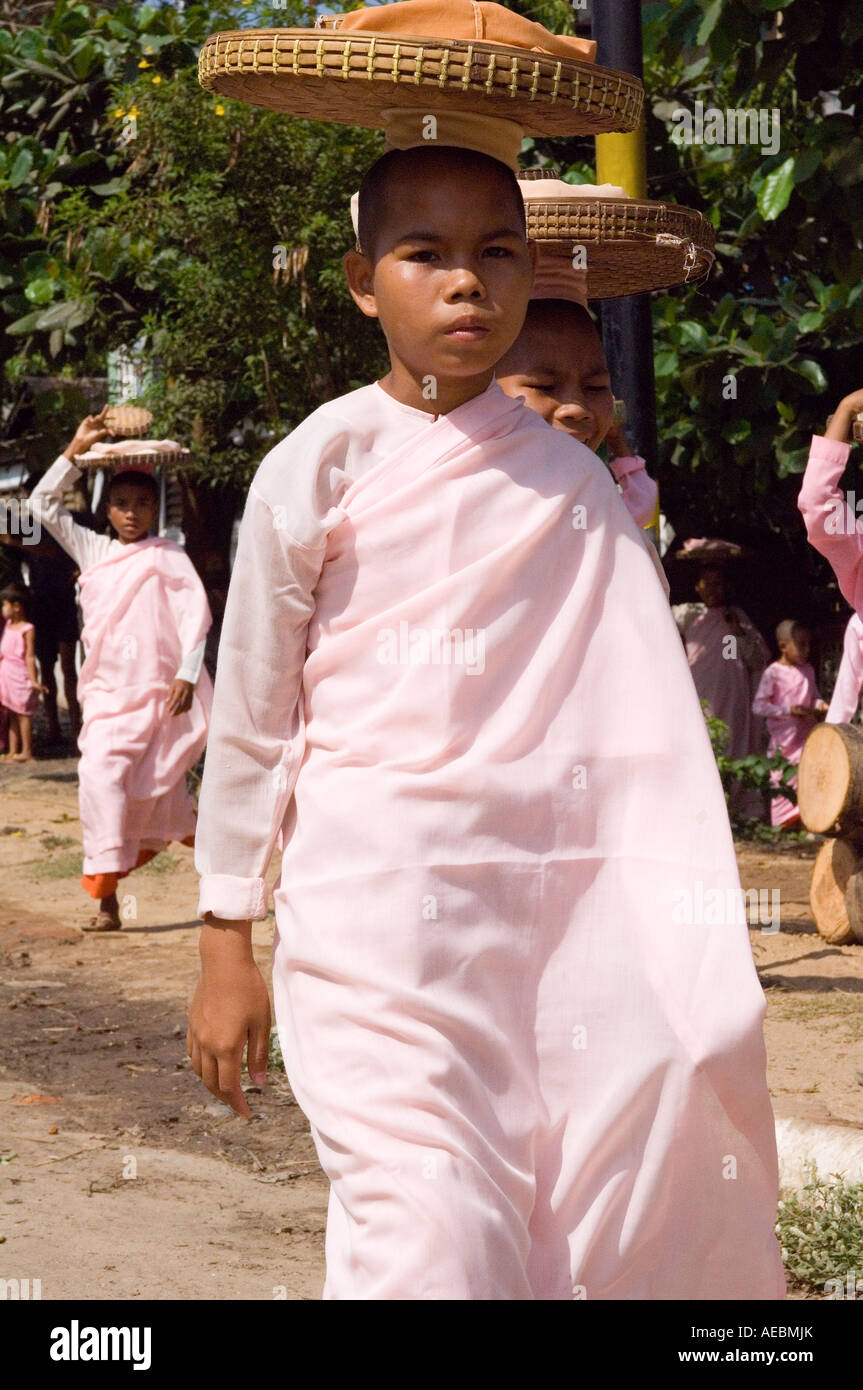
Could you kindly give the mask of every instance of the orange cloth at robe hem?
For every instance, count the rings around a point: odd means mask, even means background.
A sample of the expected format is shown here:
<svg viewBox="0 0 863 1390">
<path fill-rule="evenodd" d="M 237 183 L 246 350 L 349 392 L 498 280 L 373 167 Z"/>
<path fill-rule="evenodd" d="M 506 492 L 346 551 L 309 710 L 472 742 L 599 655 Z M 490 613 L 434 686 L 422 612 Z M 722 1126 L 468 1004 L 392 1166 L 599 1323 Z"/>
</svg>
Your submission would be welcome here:
<svg viewBox="0 0 863 1390">
<path fill-rule="evenodd" d="M 116 891 L 120 879 L 125 877 L 134 870 L 141 867 L 155 857 L 157 851 L 149 849 L 142 849 L 139 854 L 135 865 L 126 870 L 89 875 L 82 875 L 81 886 L 92 898 L 101 900 L 109 896 Z M 194 836 L 189 836 L 180 842 L 194 849 Z"/>
</svg>

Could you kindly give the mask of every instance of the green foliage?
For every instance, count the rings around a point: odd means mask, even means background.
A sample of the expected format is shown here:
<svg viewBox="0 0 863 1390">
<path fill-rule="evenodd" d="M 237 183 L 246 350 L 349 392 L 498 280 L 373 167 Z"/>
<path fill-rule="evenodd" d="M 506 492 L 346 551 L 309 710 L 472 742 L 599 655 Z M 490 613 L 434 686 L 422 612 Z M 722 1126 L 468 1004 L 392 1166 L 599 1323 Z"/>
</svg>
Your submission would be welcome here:
<svg viewBox="0 0 863 1390">
<path fill-rule="evenodd" d="M 23 17 L 0 35 L 0 110 L 7 139 L 0 147 L 0 308 L 7 393 L 26 372 L 103 375 L 105 350 L 140 339 L 151 373 L 156 430 L 189 440 L 208 479 L 242 484 L 267 447 L 325 399 L 373 378 L 385 361 L 378 328 L 360 316 L 347 295 L 339 261 L 351 242 L 347 199 L 382 144 L 378 133 L 299 121 L 203 94 L 195 65 L 204 36 L 216 29 L 307 22 L 314 8 L 294 0 L 283 10 L 235 0 L 196 0 L 185 7 L 56 0 L 34 23 Z M 662 0 L 643 5 L 649 195 L 702 208 L 717 230 L 717 264 L 705 285 L 653 297 L 663 507 L 677 530 L 701 535 L 735 528 L 787 537 L 788 558 L 801 574 L 825 574 L 802 534 L 795 500 L 812 430 L 820 430 L 839 396 L 857 386 L 863 327 L 863 144 L 853 112 L 863 105 L 863 21 L 858 0 Z M 696 104 L 779 112 L 781 147 L 682 145 L 672 138 L 674 109 Z M 530 141 L 524 151 L 535 162 L 562 161 L 566 179 L 592 178 L 592 141 Z M 571 30 L 579 15 L 563 0 L 510 5 L 556 30 Z"/>
<path fill-rule="evenodd" d="M 325 400 L 373 377 L 385 360 L 378 326 L 360 318 L 347 293 L 340 260 L 352 242 L 347 198 L 382 147 L 380 134 L 295 120 L 204 94 L 197 81 L 197 54 L 207 32 L 253 24 L 257 14 L 241 3 L 189 5 L 184 11 L 120 3 L 109 13 L 96 4 L 58 0 L 37 33 L 24 27 L 0 48 L 0 107 L 13 128 L 0 197 L 16 179 L 15 203 L 0 250 L 6 352 L 18 350 L 7 364 L 7 382 L 34 371 L 103 375 L 106 351 L 136 341 L 154 382 L 147 400 L 155 414 L 154 430 L 190 441 L 208 480 L 245 482 L 269 445 Z M 66 104 L 59 136 L 39 99 L 50 84 L 44 68 L 68 76 L 76 61 L 83 70 Z M 300 5 L 279 11 L 280 25 L 303 23 L 306 11 Z M 257 22 L 273 23 L 269 10 Z"/>
<path fill-rule="evenodd" d="M 797 803 L 796 790 L 790 784 L 797 773 L 798 768 L 779 753 L 769 757 L 764 754 L 748 755 L 742 758 L 731 758 L 726 754 L 730 730 L 725 722 L 709 714 L 707 702 L 702 699 L 701 703 L 711 743 L 725 794 L 726 804 L 730 806 L 732 789 L 737 785 L 767 794 L 781 792 L 793 805 Z M 732 829 L 738 836 L 772 840 L 776 837 L 772 828 L 758 821 L 743 820 L 731 814 Z M 771 778 L 776 772 L 780 775 L 777 785 L 773 785 Z M 787 838 L 787 830 L 782 837 Z"/>
<path fill-rule="evenodd" d="M 799 1192 L 788 1193 L 779 1203 L 776 1230 L 786 1271 L 797 1285 L 823 1291 L 825 1282 L 830 1279 L 841 1280 L 844 1287 L 849 1271 L 863 1272 L 863 1184 L 849 1184 L 839 1175 L 828 1179 L 816 1179 Z"/>
<path fill-rule="evenodd" d="M 50 234 L 57 212 L 71 196 L 83 210 L 124 189 L 128 155 L 117 140 L 109 109 L 112 84 L 131 80 L 142 61 L 159 67 L 168 77 L 176 64 L 194 60 L 196 37 L 207 33 L 205 6 L 193 5 L 181 16 L 169 6 L 157 8 L 121 3 L 109 10 L 88 0 L 59 0 L 32 25 L 23 21 L 0 34 L 0 106 L 6 143 L 0 150 L 0 197 L 3 231 L 0 241 L 0 287 L 5 331 L 14 335 L 44 335 L 48 358 L 57 359 L 65 348 L 75 348 L 78 367 L 88 369 L 87 338 L 94 315 L 113 311 L 113 299 L 104 294 L 105 262 L 96 271 L 102 282 L 87 277 L 88 264 L 72 265 L 69 245 L 58 244 Z M 87 335 L 74 332 L 88 324 Z"/>
<path fill-rule="evenodd" d="M 797 539 L 802 564 L 814 568 L 795 507 L 811 432 L 821 432 L 839 397 L 860 385 L 860 346 L 863 336 L 863 145 L 851 110 L 863 100 L 863 20 L 856 0 L 776 6 L 773 0 L 669 0 L 644 6 L 645 82 L 648 95 L 648 193 L 703 209 L 717 229 L 717 262 L 706 285 L 654 298 L 654 319 L 664 507 L 677 529 L 703 535 L 732 526 L 789 533 Z M 776 153 L 763 153 L 761 144 L 683 145 L 671 140 L 675 107 L 693 112 L 698 101 L 721 110 L 752 108 L 779 115 L 781 143 Z"/>
<path fill-rule="evenodd" d="M 277 1029 L 273 1026 L 270 1031 L 268 1062 L 268 1070 L 285 1073 L 286 1069 L 280 1046 Z"/>
</svg>

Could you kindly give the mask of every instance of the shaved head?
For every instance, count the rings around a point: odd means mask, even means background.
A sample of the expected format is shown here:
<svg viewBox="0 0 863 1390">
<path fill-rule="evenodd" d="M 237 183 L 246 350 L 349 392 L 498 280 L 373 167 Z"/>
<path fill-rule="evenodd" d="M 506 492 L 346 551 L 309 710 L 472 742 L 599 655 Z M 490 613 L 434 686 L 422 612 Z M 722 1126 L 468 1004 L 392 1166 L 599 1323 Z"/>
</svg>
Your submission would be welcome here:
<svg viewBox="0 0 863 1390">
<path fill-rule="evenodd" d="M 517 217 L 518 224 L 526 235 L 526 218 L 523 199 L 516 177 L 510 168 L 499 161 L 481 153 L 456 147 L 431 145 L 427 148 L 389 151 L 371 166 L 361 182 L 358 198 L 358 242 L 363 253 L 374 264 L 378 259 L 382 231 L 385 227 L 389 211 L 411 201 L 411 184 L 435 180 L 441 172 L 455 169 L 464 176 L 464 197 L 467 202 L 472 201 L 477 180 L 499 186 L 501 202 L 505 205 L 508 200 Z"/>
<path fill-rule="evenodd" d="M 571 341 L 573 353 L 588 344 L 601 352 L 601 342 L 596 324 L 588 309 L 581 305 L 570 301 L 551 299 L 530 300 L 521 334 L 498 365 L 495 373 L 500 378 L 525 370 L 534 370 L 543 358 L 558 352 L 557 341 L 563 335 Z"/>
<path fill-rule="evenodd" d="M 776 640 L 778 645 L 794 640 L 796 636 L 802 634 L 809 635 L 809 631 L 805 625 L 796 620 L 788 619 L 779 623 L 776 629 Z"/>
</svg>

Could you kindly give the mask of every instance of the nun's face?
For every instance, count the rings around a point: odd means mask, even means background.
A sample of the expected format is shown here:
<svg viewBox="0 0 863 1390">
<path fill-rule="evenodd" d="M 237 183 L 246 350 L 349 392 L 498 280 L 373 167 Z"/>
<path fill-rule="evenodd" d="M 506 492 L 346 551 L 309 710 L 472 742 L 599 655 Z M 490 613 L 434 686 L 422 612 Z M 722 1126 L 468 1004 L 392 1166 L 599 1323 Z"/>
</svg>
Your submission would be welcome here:
<svg viewBox="0 0 863 1390">
<path fill-rule="evenodd" d="M 132 543 L 146 536 L 156 520 L 157 504 L 152 492 L 140 484 L 124 483 L 119 478 L 111 486 L 107 510 L 108 519 L 117 533 L 118 538 L 123 544 Z"/>
<path fill-rule="evenodd" d="M 722 570 L 718 567 L 710 566 L 703 569 L 695 584 L 695 588 L 699 597 L 705 604 L 709 608 L 722 606 L 726 602 L 727 592 L 725 578 Z"/>
<path fill-rule="evenodd" d="M 424 159 L 414 169 L 402 170 L 394 181 L 377 234 L 374 263 L 354 252 L 344 259 L 353 296 L 365 314 L 379 318 L 389 345 L 393 371 L 441 383 L 465 382 L 487 376 L 521 330 L 532 285 L 534 254 L 528 247 L 511 183 L 501 165 L 498 173 L 492 160 L 463 169 L 454 151 L 441 151 L 438 159 Z"/>
<path fill-rule="evenodd" d="M 515 397 L 522 396 L 526 404 L 555 428 L 565 431 L 595 451 L 609 432 L 613 422 L 613 397 L 608 366 L 597 329 L 587 310 L 578 305 L 555 300 L 537 300 L 530 304 L 525 326 L 513 347 L 496 369 L 497 380 L 506 394 Z"/>
</svg>

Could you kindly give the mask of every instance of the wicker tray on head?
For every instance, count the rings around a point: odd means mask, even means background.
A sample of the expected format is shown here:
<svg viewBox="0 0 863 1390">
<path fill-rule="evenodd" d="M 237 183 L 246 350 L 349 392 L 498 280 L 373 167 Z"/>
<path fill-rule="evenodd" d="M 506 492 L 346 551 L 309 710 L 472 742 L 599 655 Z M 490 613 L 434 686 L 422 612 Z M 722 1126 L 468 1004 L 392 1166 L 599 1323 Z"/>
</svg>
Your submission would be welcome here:
<svg viewBox="0 0 863 1390">
<path fill-rule="evenodd" d="M 683 547 L 675 552 L 675 559 L 710 565 L 746 558 L 747 554 L 746 548 L 736 543 L 717 538 L 692 538 L 684 542 Z"/>
<path fill-rule="evenodd" d="M 585 246 L 589 298 L 605 299 L 651 291 L 706 277 L 714 261 L 715 232 L 711 223 L 697 211 L 675 205 L 627 198 L 583 198 L 564 203 L 546 202 L 526 202 L 528 238 L 538 244 L 543 255 L 559 255 L 571 260 L 574 246 Z"/>
<path fill-rule="evenodd" d="M 191 450 L 166 440 L 163 447 L 161 441 L 129 440 L 122 450 L 112 450 L 110 444 L 76 455 L 75 467 L 100 468 L 139 468 L 168 467 L 173 471 L 189 466 L 192 461 Z M 129 446 L 140 443 L 139 451 Z"/>
<path fill-rule="evenodd" d="M 584 61 L 540 53 L 496 43 L 339 30 L 329 25 L 319 28 L 252 29 L 217 33 L 208 38 L 199 56 L 199 81 L 205 90 L 306 118 L 373 128 L 382 126 L 381 109 L 395 106 L 433 111 L 443 107 L 498 116 L 522 124 L 526 135 L 571 135 L 634 130 L 644 101 L 642 85 L 635 77 Z"/>
<path fill-rule="evenodd" d="M 110 434 L 117 437 L 139 437 L 151 428 L 153 418 L 151 413 L 143 408 L 131 405 L 123 404 L 109 407 L 104 422 Z"/>
<path fill-rule="evenodd" d="M 852 428 L 853 440 L 858 443 L 863 443 L 863 414 L 860 414 L 854 419 Z"/>
</svg>

